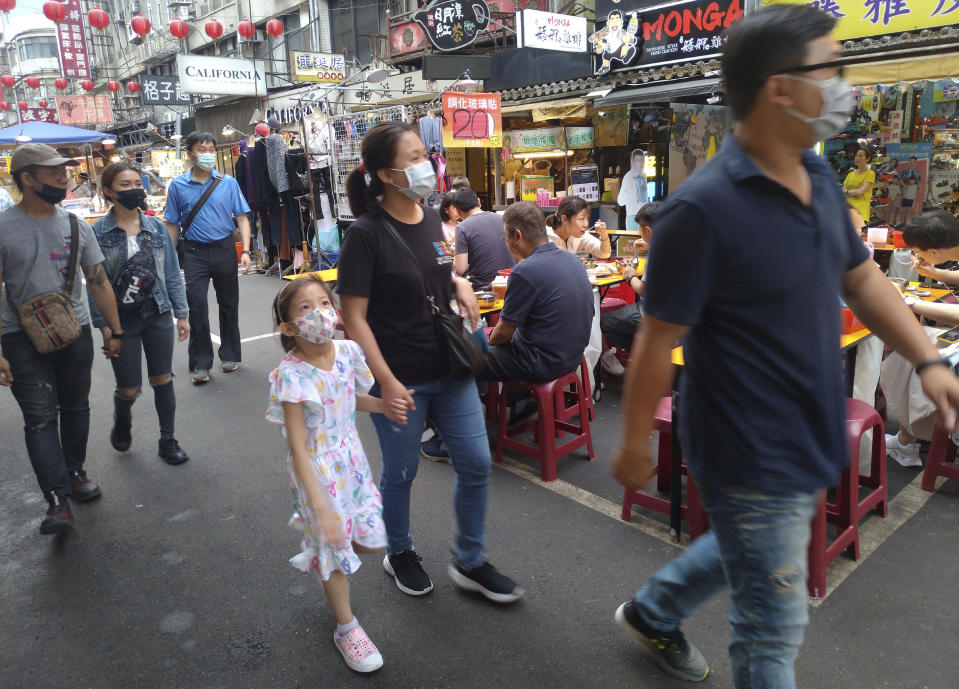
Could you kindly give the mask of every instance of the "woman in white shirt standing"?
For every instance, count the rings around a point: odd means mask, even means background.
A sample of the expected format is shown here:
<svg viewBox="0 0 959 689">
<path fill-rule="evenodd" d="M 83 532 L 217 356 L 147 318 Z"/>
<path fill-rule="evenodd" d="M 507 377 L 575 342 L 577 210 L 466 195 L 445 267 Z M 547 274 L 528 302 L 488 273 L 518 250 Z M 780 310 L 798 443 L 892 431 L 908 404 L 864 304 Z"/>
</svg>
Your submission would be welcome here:
<svg viewBox="0 0 959 689">
<path fill-rule="evenodd" d="M 605 223 L 601 221 L 596 223 L 595 230 L 600 234 L 599 238 L 588 233 L 589 213 L 587 202 L 578 196 L 570 196 L 563 199 L 557 209 L 556 213 L 546 218 L 547 236 L 558 248 L 572 252 L 585 252 L 601 259 L 609 258 L 611 254 L 610 240 Z"/>
</svg>

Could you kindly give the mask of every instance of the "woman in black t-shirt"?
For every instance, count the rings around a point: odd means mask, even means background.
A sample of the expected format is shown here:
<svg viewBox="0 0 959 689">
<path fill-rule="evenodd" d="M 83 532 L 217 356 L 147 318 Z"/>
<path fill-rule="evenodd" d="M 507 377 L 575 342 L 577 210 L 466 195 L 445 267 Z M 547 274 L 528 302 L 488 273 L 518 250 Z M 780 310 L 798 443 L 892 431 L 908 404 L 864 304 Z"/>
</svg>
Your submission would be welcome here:
<svg viewBox="0 0 959 689">
<path fill-rule="evenodd" d="M 462 312 L 475 326 L 480 312 L 469 281 L 451 275 L 452 251 L 444 239 L 439 214 L 419 202 L 437 186 L 434 171 L 415 129 L 406 123 L 388 122 L 369 129 L 361 144 L 362 165 L 346 179 L 350 207 L 357 220 L 348 231 L 340 256 L 338 283 L 344 322 L 351 336 L 360 344 L 378 384 L 374 390 L 388 405 L 395 399 L 405 400 L 408 409 L 406 425 L 391 412 L 373 419 L 384 459 L 380 484 L 389 551 L 382 565 L 403 592 L 415 596 L 427 594 L 434 587 L 413 547 L 409 530 L 410 492 L 419 462 L 420 439 L 428 417 L 444 439 L 456 474 L 454 504 L 457 522 L 455 555 L 448 572 L 456 584 L 501 604 L 516 601 L 524 591 L 488 563 L 484 554 L 485 517 L 491 459 L 482 410 L 474 379 L 450 377 L 443 342 L 438 338 L 423 281 L 427 282 L 440 308 L 446 309 L 454 295 Z M 416 262 L 388 231 L 391 225 L 416 258 Z"/>
</svg>

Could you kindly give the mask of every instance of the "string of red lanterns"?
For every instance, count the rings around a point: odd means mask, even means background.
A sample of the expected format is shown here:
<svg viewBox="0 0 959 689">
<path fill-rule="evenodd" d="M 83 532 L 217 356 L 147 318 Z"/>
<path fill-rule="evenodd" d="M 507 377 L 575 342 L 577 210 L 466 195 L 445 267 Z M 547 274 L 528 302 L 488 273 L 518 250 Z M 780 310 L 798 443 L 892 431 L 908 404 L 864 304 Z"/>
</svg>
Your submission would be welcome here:
<svg viewBox="0 0 959 689">
<path fill-rule="evenodd" d="M 0 11 L 8 13 L 16 8 L 16 0 L 0 0 Z M 0 109 L 9 109 L 9 103 L 7 108 L 3 108 L 0 105 Z"/>
<path fill-rule="evenodd" d="M 130 26 L 135 33 L 141 36 L 147 35 L 151 30 L 151 21 L 139 13 L 131 19 Z"/>
<path fill-rule="evenodd" d="M 109 24 L 110 19 L 108 13 L 104 10 L 98 7 L 90 10 L 87 15 L 88 21 L 93 28 L 103 31 Z"/>
<path fill-rule="evenodd" d="M 42 8 L 43 14 L 51 21 L 58 24 L 66 18 L 66 7 L 60 2 L 52 0 L 48 2 L 45 2 Z"/>
<path fill-rule="evenodd" d="M 189 24 L 182 19 L 177 18 L 171 21 L 169 27 L 171 34 L 181 41 L 189 35 L 191 28 Z"/>
<path fill-rule="evenodd" d="M 224 30 L 222 24 L 215 19 L 209 19 L 204 26 L 204 30 L 207 35 L 215 41 L 222 36 Z"/>
<path fill-rule="evenodd" d="M 266 33 L 275 38 L 281 36 L 284 31 L 283 23 L 279 20 L 274 18 L 268 21 L 265 27 Z"/>
<path fill-rule="evenodd" d="M 237 33 L 245 39 L 250 40 L 255 34 L 255 26 L 251 20 L 247 19 L 242 19 L 237 26 Z"/>
</svg>

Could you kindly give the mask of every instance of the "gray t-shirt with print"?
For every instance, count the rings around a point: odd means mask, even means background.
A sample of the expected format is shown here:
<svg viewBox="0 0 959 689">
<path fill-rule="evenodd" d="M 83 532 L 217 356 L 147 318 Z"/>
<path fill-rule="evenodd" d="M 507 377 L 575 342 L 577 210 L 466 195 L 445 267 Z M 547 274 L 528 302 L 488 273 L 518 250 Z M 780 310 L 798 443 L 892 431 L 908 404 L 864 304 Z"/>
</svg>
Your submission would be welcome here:
<svg viewBox="0 0 959 689">
<path fill-rule="evenodd" d="M 2 322 L 3 334 L 22 330 L 16 314 L 11 310 L 10 300 L 18 307 L 28 299 L 42 293 L 64 292 L 70 248 L 71 230 L 68 212 L 57 206 L 53 215 L 43 219 L 33 218 L 22 212 L 17 205 L 0 212 L 0 268 L 4 285 L 4 295 L 2 301 Z M 76 316 L 83 326 L 91 322 L 86 300 L 82 269 L 103 262 L 104 258 L 92 229 L 85 220 L 79 219 L 79 245 L 78 266 L 72 293 L 72 302 Z"/>
</svg>

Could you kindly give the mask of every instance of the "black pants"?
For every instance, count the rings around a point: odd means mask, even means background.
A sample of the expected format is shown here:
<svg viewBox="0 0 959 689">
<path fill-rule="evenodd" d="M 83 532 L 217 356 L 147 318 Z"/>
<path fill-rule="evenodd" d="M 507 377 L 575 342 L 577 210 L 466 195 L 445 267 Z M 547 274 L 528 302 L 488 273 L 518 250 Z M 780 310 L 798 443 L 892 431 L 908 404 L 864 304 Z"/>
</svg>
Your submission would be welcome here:
<svg viewBox="0 0 959 689">
<path fill-rule="evenodd" d="M 477 380 L 516 381 L 546 381 L 555 379 L 573 370 L 578 366 L 579 362 L 572 365 L 566 370 L 560 372 L 535 370 L 517 357 L 517 352 L 510 342 L 502 345 L 491 345 L 486 358 L 486 368 L 477 376 Z"/>
<path fill-rule="evenodd" d="M 638 304 L 629 304 L 622 308 L 600 316 L 600 327 L 602 333 L 610 343 L 622 349 L 629 350 L 632 346 L 633 339 L 642 321 L 642 314 Z"/>
<path fill-rule="evenodd" d="M 300 210 L 299 202 L 293 198 L 291 192 L 286 191 L 278 195 L 270 195 L 268 208 L 271 240 L 273 246 L 280 247 L 282 235 L 282 217 L 285 216 L 287 237 L 289 245 L 294 248 L 301 248 L 302 234 L 300 222 Z"/>
<path fill-rule="evenodd" d="M 312 169 L 310 175 L 313 189 L 313 193 L 316 209 L 317 219 L 321 219 L 325 217 L 322 210 L 321 195 L 324 194 L 327 196 L 331 213 L 334 211 L 334 202 L 333 197 L 331 167 L 320 168 Z"/>
<path fill-rule="evenodd" d="M 221 344 L 217 353 L 221 361 L 241 362 L 241 349 L 238 316 L 239 288 L 235 243 L 231 235 L 223 239 L 209 244 L 184 240 L 184 260 L 183 265 L 186 287 L 186 294 L 190 312 L 189 367 L 191 372 L 211 369 L 213 362 L 213 352 L 209 319 L 208 296 L 209 283 L 212 278 L 219 311 L 219 324 Z"/>
<path fill-rule="evenodd" d="M 93 344 L 90 326 L 84 326 L 80 338 L 68 347 L 50 354 L 39 354 L 22 330 L 2 335 L 2 355 L 9 361 L 13 377 L 12 392 L 22 412 L 27 451 L 41 490 L 45 493 L 52 491 L 62 495 L 71 495 L 70 472 L 82 469 L 85 462 L 90 418 L 89 395 L 93 357 Z"/>
</svg>

